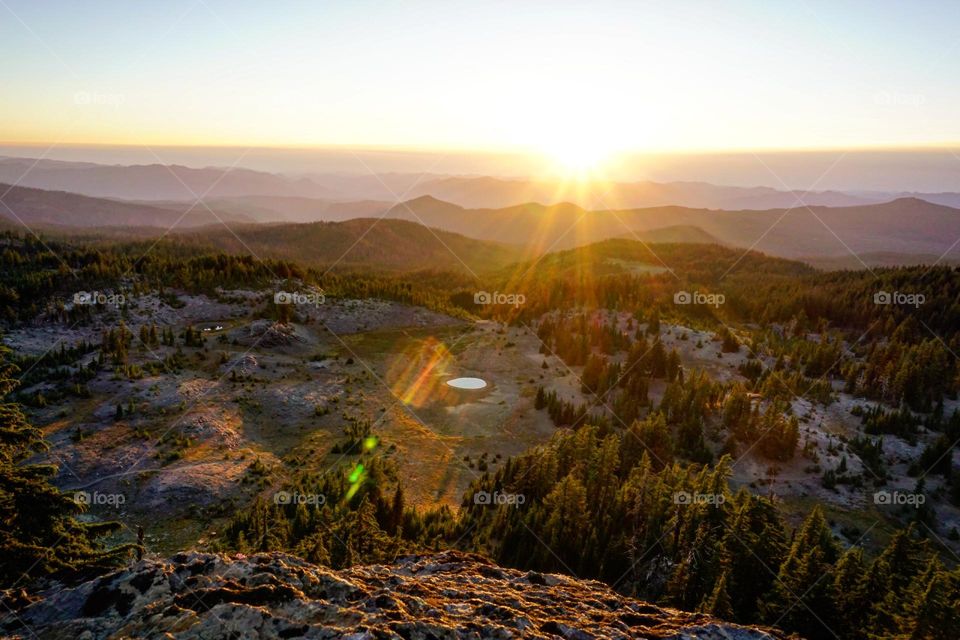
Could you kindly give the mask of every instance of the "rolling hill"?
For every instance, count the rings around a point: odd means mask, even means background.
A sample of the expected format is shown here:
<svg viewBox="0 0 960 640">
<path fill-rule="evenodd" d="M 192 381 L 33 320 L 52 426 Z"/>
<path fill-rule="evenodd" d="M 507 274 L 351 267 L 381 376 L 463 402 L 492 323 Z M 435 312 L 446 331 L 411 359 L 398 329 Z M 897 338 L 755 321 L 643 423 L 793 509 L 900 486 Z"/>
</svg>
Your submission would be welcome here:
<svg viewBox="0 0 960 640">
<path fill-rule="evenodd" d="M 626 238 L 604 240 L 570 249 L 555 251 L 512 267 L 509 276 L 517 273 L 544 279 L 573 274 L 580 278 L 592 279 L 621 273 L 674 274 L 670 277 L 687 277 L 694 274 L 702 281 L 718 281 L 729 273 L 778 275 L 795 277 L 814 273 L 814 269 L 803 262 L 774 257 L 754 251 L 743 252 L 737 249 L 715 245 L 693 245 L 686 243 L 649 243 Z"/>
<path fill-rule="evenodd" d="M 100 198 L 94 198 L 70 192 L 45 190 L 0 184 L 0 193 L 4 206 L 0 205 L 0 216 L 17 226 L 41 227 L 50 226 L 79 228 L 126 227 L 145 227 L 164 230 L 174 227 L 181 228 L 194 227 L 220 223 L 217 217 L 205 208 L 198 206 L 185 213 L 191 207 L 190 203 L 180 203 L 177 208 L 163 208 L 147 204 L 124 202 Z M 251 218 L 241 214 L 217 212 L 221 219 L 228 223 L 252 222 Z"/>
<path fill-rule="evenodd" d="M 521 247 L 480 240 L 402 220 L 363 218 L 339 222 L 323 222 L 300 224 L 254 225 L 237 225 L 228 229 L 213 227 L 177 237 L 184 242 L 201 242 L 231 253 L 246 254 L 252 253 L 258 257 L 293 260 L 313 266 L 406 271 L 433 269 L 480 273 L 494 270 L 521 259 L 525 254 Z"/>
<path fill-rule="evenodd" d="M 258 222 L 299 222 L 340 221 L 365 217 L 378 217 L 393 206 L 393 202 L 373 200 L 345 201 L 289 196 L 254 195 L 217 198 L 203 198 L 204 203 L 215 211 L 242 215 Z M 156 205 L 183 210 L 183 206 L 189 206 L 190 202 L 163 202 Z"/>
<path fill-rule="evenodd" d="M 8 210 L 0 206 L 0 217 L 15 225 L 66 233 L 109 232 L 111 236 L 147 237 L 162 234 L 173 226 L 182 231 L 194 228 L 227 250 L 241 250 L 232 231 L 248 238 L 251 247 L 260 243 L 277 257 L 300 258 L 303 251 L 311 262 L 334 261 L 336 246 L 345 252 L 354 241 L 357 245 L 345 260 L 358 266 L 368 259 L 377 268 L 429 267 L 432 258 L 444 266 L 455 266 L 457 255 L 469 263 L 485 252 L 495 264 L 506 259 L 547 253 L 618 237 L 654 242 L 718 244 L 834 267 L 952 262 L 960 261 L 960 210 L 914 198 L 902 198 L 886 203 L 840 207 L 817 206 L 760 210 L 717 210 L 670 206 L 633 209 L 589 210 L 568 202 L 551 205 L 531 203 L 496 209 L 468 209 L 427 195 L 390 207 L 383 201 L 344 202 L 300 197 L 262 196 L 211 198 L 184 214 L 191 204 L 180 201 L 143 202 L 96 198 L 73 193 L 0 185 Z M 339 226 L 325 227 L 291 222 L 309 222 L 319 218 L 333 218 Z M 301 233 L 316 242 L 321 252 L 314 258 Z M 378 219 L 419 223 L 412 226 L 373 223 Z M 286 221 L 254 227 L 244 226 L 278 219 Z M 424 227 L 455 234 L 449 239 Z M 422 241 L 422 254 L 408 244 Z M 448 243 L 454 255 L 442 245 Z"/>
<path fill-rule="evenodd" d="M 735 186 L 692 181 L 659 182 L 649 181 L 602 181 L 587 186 L 555 179 L 509 178 L 479 175 L 451 176 L 431 173 L 369 172 L 363 164 L 350 165 L 350 173 L 319 173 L 295 177 L 243 168 L 203 167 L 158 164 L 114 165 L 0 156 L 0 182 L 43 189 L 69 191 L 89 196 L 137 201 L 192 201 L 201 196 L 208 202 L 230 199 L 234 208 L 239 203 L 257 221 L 303 221 L 344 219 L 342 203 L 361 203 L 354 216 L 375 215 L 383 210 L 368 201 L 387 202 L 430 196 L 468 208 L 502 208 L 530 202 L 552 205 L 569 202 L 591 210 L 608 209 L 621 210 L 669 206 L 737 211 L 785 208 L 796 205 L 800 196 L 807 206 L 849 207 L 881 203 L 904 197 L 913 197 L 948 206 L 960 206 L 960 193 L 951 192 L 815 191 L 809 193 L 759 186 Z"/>
<path fill-rule="evenodd" d="M 702 244 L 725 244 L 718 239 L 697 226 L 681 225 L 674 225 L 665 227 L 638 231 L 624 235 L 625 239 L 639 240 L 648 243 Z"/>
<path fill-rule="evenodd" d="M 409 190 L 412 197 L 427 195 L 467 207 L 478 208 L 502 208 L 526 202 L 534 202 L 550 205 L 567 201 L 591 209 L 654 207 L 672 205 L 717 209 L 762 209 L 793 206 L 800 196 L 808 205 L 846 206 L 876 202 L 892 199 L 884 194 L 858 196 L 832 191 L 808 193 L 783 191 L 765 187 L 724 186 L 698 182 L 679 182 L 661 183 L 649 181 L 631 182 L 609 182 L 594 184 L 588 187 L 556 181 L 509 179 L 481 176 L 477 177 L 452 177 L 427 180 Z"/>
<path fill-rule="evenodd" d="M 670 206 L 628 210 L 590 211 L 569 203 L 555 205 L 529 204 L 499 209 L 467 209 L 429 197 L 422 197 L 394 207 L 387 216 L 419 221 L 427 225 L 486 240 L 520 243 L 536 252 L 568 248 L 607 238 L 620 237 L 667 227 L 695 227 L 721 243 L 735 247 L 751 248 L 773 255 L 790 258 L 821 257 L 841 257 L 879 253 L 909 255 L 945 255 L 947 259 L 960 256 L 960 210 L 914 198 L 903 198 L 887 203 L 846 207 L 801 207 L 790 209 L 723 211 Z"/>
<path fill-rule="evenodd" d="M 44 189 L 66 191 L 95 197 L 137 200 L 194 200 L 199 197 L 225 197 L 245 195 L 279 195 L 323 198 L 331 195 L 327 189 L 307 179 L 291 179 L 275 174 L 240 168 L 194 168 L 178 165 L 157 164 L 124 166 L 66 162 L 23 158 L 0 158 L 0 182 Z"/>
</svg>

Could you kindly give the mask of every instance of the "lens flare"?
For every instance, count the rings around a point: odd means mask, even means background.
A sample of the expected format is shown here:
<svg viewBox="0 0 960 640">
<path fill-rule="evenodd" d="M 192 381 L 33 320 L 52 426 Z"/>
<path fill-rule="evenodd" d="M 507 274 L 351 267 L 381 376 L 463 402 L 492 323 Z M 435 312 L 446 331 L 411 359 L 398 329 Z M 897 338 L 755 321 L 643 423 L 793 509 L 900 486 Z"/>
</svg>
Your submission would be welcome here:
<svg viewBox="0 0 960 640">
<path fill-rule="evenodd" d="M 355 496 L 366 479 L 367 473 L 363 464 L 358 462 L 348 476 L 348 480 L 351 484 L 351 485 L 345 496 L 344 500 L 348 502 Z"/>
<path fill-rule="evenodd" d="M 432 399 L 437 398 L 441 390 L 442 380 L 452 368 L 454 359 L 446 345 L 432 336 L 423 341 L 416 343 L 404 350 L 391 366 L 388 376 L 394 395 L 408 406 L 423 407 Z"/>
</svg>

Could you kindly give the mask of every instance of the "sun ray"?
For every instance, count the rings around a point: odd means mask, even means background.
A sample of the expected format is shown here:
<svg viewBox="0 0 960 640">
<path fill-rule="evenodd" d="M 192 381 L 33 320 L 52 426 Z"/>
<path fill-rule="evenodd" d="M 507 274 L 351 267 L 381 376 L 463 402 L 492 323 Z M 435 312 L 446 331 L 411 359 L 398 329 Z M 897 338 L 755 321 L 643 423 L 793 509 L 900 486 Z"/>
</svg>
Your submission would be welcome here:
<svg viewBox="0 0 960 640">
<path fill-rule="evenodd" d="M 392 386 L 394 395 L 408 406 L 421 407 L 434 396 L 441 383 L 441 379 L 447 374 L 453 361 L 452 355 L 446 345 L 432 336 L 427 339 L 405 350 L 394 363 L 388 375 L 388 379 L 393 381 Z"/>
</svg>

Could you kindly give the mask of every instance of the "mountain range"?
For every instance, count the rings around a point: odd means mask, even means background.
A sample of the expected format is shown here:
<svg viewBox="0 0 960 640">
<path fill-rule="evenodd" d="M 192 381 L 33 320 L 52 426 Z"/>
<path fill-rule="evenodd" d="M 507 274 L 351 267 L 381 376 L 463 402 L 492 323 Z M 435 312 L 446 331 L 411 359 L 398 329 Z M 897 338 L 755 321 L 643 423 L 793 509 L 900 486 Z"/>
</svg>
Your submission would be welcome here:
<svg viewBox="0 0 960 640">
<path fill-rule="evenodd" d="M 31 228 L 48 226 L 79 228 L 126 227 L 148 227 L 162 229 L 194 227 L 218 223 L 237 223 L 254 222 L 253 218 L 240 213 L 225 211 L 219 213 L 213 212 L 200 205 L 194 206 L 182 203 L 176 209 L 147 203 L 126 202 L 86 196 L 72 192 L 46 190 L 0 184 L 0 217 Z"/>
<path fill-rule="evenodd" d="M 568 248 L 611 237 L 628 237 L 666 227 L 693 227 L 722 243 L 789 258 L 820 257 L 834 258 L 881 252 L 901 255 L 908 263 L 919 253 L 955 260 L 960 254 L 960 210 L 914 198 L 903 198 L 887 203 L 846 207 L 805 206 L 785 209 L 726 211 L 671 206 L 623 210 L 587 210 L 569 203 L 550 206 L 527 204 L 499 209 L 467 209 L 426 196 L 394 207 L 386 216 L 417 221 L 423 224 L 481 239 L 512 243 L 522 237 L 532 250 L 540 252 Z"/>
<path fill-rule="evenodd" d="M 25 158 L 0 158 L 0 182 L 50 190 L 59 190 L 97 197 L 137 200 L 183 200 L 192 202 L 201 197 L 225 197 L 241 195 L 276 195 L 301 196 L 322 198 L 331 196 L 328 190 L 306 178 L 294 179 L 275 174 L 236 167 L 228 168 L 194 168 L 177 165 L 154 164 L 125 166 L 29 159 Z"/>
<path fill-rule="evenodd" d="M 71 192 L 89 196 L 139 201 L 179 201 L 192 203 L 199 198 L 210 199 L 235 199 L 258 196 L 321 200 L 315 211 L 309 201 L 282 205 L 300 209 L 299 222 L 321 219 L 317 213 L 332 202 L 381 201 L 392 203 L 427 195 L 469 208 L 502 208 L 528 202 L 550 205 L 571 202 L 588 209 L 630 209 L 673 205 L 694 208 L 734 210 L 762 210 L 795 206 L 800 204 L 837 207 L 882 203 L 902 197 L 915 197 L 946 206 L 960 207 L 960 193 L 883 192 L 795 191 L 767 187 L 718 185 L 701 182 L 627 182 L 595 181 L 590 184 L 554 179 L 511 178 L 484 176 L 453 176 L 431 173 L 371 173 L 362 165 L 354 166 L 355 173 L 319 173 L 291 176 L 237 167 L 193 167 L 160 164 L 138 165 L 111 165 L 43 159 L 0 157 L 0 183 Z"/>
<path fill-rule="evenodd" d="M 699 183 L 608 185 L 620 200 L 680 200 L 750 204 L 742 209 L 668 205 L 590 209 L 571 202 L 549 204 L 528 200 L 502 207 L 467 207 L 426 194 L 397 203 L 384 199 L 339 200 L 332 184 L 240 169 L 226 171 L 162 166 L 121 167 L 42 160 L 15 186 L 0 184 L 0 217 L 11 225 L 55 233 L 96 232 L 116 236 L 149 237 L 176 231 L 187 241 L 206 242 L 221 249 L 322 264 L 366 265 L 381 268 L 465 267 L 469 271 L 613 238 L 624 238 L 648 242 L 714 243 L 807 262 L 827 269 L 960 261 L 960 210 L 916 197 L 903 197 L 884 202 L 869 202 L 837 192 L 812 194 L 824 200 L 848 203 L 844 206 L 810 205 L 811 195 L 786 206 L 754 210 L 751 206 L 781 198 L 785 193 L 763 188 L 721 187 Z M 439 191 L 453 198 L 494 202 L 546 195 L 547 184 L 484 178 L 443 178 L 409 183 L 403 192 Z M 24 168 L 24 160 L 0 160 L 0 176 L 7 178 Z M 84 189 L 88 194 L 22 185 L 49 181 Z M 387 191 L 403 188 L 403 174 L 390 174 Z M 206 192 L 202 201 L 183 197 L 184 190 Z M 370 181 L 355 176 L 340 183 L 353 187 Z M 93 196 L 88 192 L 108 192 L 111 197 Z M 939 194 L 941 200 L 951 201 L 952 194 Z M 297 195 L 297 191 L 328 196 Z"/>
</svg>

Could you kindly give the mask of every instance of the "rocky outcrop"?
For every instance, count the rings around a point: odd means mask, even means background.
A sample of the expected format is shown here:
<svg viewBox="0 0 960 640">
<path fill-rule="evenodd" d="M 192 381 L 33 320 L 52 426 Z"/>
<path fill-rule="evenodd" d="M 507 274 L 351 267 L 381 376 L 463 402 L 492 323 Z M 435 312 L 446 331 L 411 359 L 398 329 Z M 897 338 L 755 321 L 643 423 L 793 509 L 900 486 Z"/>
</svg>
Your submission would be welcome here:
<svg viewBox="0 0 960 640">
<path fill-rule="evenodd" d="M 604 584 L 554 575 L 504 569 L 474 555 L 451 552 L 402 558 L 395 563 L 333 571 L 281 553 L 232 557 L 192 552 L 161 560 L 145 560 L 105 577 L 53 593 L 8 618 L 6 633 L 19 638 L 79 640 L 99 638 L 284 638 L 445 640 L 449 639 L 564 638 L 574 640 L 625 638 L 723 640 L 771 640 L 785 637 L 776 632 L 724 623 L 705 615 L 662 608 L 618 595 Z"/>
<path fill-rule="evenodd" d="M 279 347 L 306 342 L 304 338 L 293 324 L 276 322 L 261 319 L 253 322 L 243 331 L 238 331 L 236 337 L 239 343 L 246 346 L 266 348 Z"/>
</svg>

